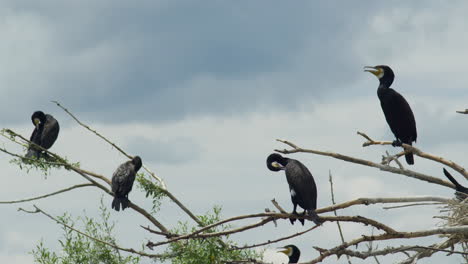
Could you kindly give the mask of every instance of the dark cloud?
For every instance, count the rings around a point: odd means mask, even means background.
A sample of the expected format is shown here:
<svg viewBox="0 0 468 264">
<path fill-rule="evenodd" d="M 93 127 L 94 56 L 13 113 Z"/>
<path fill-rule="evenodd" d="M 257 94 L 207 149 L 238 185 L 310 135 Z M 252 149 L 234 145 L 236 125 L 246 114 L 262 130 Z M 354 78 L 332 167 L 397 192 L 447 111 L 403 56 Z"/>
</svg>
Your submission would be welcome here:
<svg viewBox="0 0 468 264">
<path fill-rule="evenodd" d="M 41 4 L 25 1 L 9 2 L 7 15 L 12 18 L 13 23 L 19 23 L 17 17 L 29 17 L 34 27 L 27 23 L 22 26 L 33 30 L 27 37 L 42 44 L 37 51 L 29 51 L 40 58 L 31 62 L 35 64 L 11 81 L 12 89 L 22 108 L 27 108 L 55 98 L 82 114 L 87 114 L 92 118 L 111 122 L 116 121 L 116 117 L 137 120 L 170 120 L 179 119 L 190 115 L 240 113 L 250 111 L 261 105 L 273 105 L 286 108 L 296 105 L 298 101 L 314 96 L 319 96 L 353 79 L 353 71 L 348 70 L 358 64 L 348 43 L 373 6 L 364 10 L 351 3 L 336 2 L 316 3 L 305 1 L 293 4 L 280 2 L 252 1 L 247 2 L 189 1 L 145 1 L 137 3 L 104 1 L 100 2 L 86 1 L 67 4 L 49 0 Z M 26 58 L 21 64 L 14 66 L 20 68 L 29 62 Z M 2 120 L 13 116 L 2 115 Z M 34 74 L 30 73 L 32 69 L 37 70 Z"/>
</svg>

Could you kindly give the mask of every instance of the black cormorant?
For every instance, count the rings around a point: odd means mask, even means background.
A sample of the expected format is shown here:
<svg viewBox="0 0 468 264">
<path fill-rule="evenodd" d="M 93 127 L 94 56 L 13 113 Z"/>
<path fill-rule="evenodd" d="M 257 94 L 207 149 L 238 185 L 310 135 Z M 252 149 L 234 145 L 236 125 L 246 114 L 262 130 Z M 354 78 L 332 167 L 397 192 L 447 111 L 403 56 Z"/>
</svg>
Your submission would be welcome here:
<svg viewBox="0 0 468 264">
<path fill-rule="evenodd" d="M 283 157 L 277 153 L 273 153 L 267 157 L 267 167 L 272 171 L 276 171 L 285 170 L 286 177 L 289 185 L 291 199 L 294 207 L 292 214 L 299 215 L 296 211 L 297 204 L 304 209 L 303 215 L 307 214 L 311 216 L 315 224 L 319 225 L 321 222 L 315 211 L 317 203 L 317 188 L 313 177 L 309 170 L 300 162 L 296 160 Z M 291 217 L 290 221 L 293 224 L 296 219 Z M 299 219 L 299 220 L 304 226 L 304 219 Z"/>
<path fill-rule="evenodd" d="M 142 165 L 142 161 L 139 156 L 135 156 L 131 161 L 128 161 L 120 165 L 114 173 L 112 177 L 112 190 L 114 193 L 114 198 L 112 202 L 112 208 L 119 212 L 120 209 L 120 205 L 122 205 L 122 211 L 129 206 L 128 194 L 132 189 L 136 174 Z"/>
<path fill-rule="evenodd" d="M 468 196 L 468 188 L 463 186 L 456 181 L 448 171 L 444 168 L 443 167 L 443 171 L 445 175 L 455 186 L 456 191 L 456 196 L 461 200 L 463 200 L 467 198 Z"/>
<path fill-rule="evenodd" d="M 53 145 L 57 138 L 60 130 L 59 124 L 57 120 L 52 116 L 48 114 L 45 114 L 41 111 L 37 111 L 32 114 L 31 119 L 35 127 L 31 136 L 30 141 L 46 149 L 48 149 Z M 26 156 L 28 158 L 34 157 L 39 158 L 42 151 L 38 149 L 31 145 L 28 149 Z"/>
<path fill-rule="evenodd" d="M 401 146 L 401 142 L 412 146 L 412 141 L 416 142 L 417 137 L 416 124 L 413 113 L 408 103 L 402 95 L 390 87 L 394 80 L 394 74 L 391 68 L 385 65 L 379 65 L 374 67 L 368 66 L 365 67 L 365 71 L 372 73 L 379 79 L 380 83 L 377 92 L 386 120 L 396 138 L 392 145 L 395 146 Z M 405 156 L 407 163 L 410 165 L 414 164 L 413 153 L 407 153 Z"/>
<path fill-rule="evenodd" d="M 277 251 L 285 254 L 289 257 L 289 262 L 287 263 L 298 263 L 300 256 L 300 250 L 294 245 L 288 245 L 284 247 L 279 249 Z"/>
</svg>

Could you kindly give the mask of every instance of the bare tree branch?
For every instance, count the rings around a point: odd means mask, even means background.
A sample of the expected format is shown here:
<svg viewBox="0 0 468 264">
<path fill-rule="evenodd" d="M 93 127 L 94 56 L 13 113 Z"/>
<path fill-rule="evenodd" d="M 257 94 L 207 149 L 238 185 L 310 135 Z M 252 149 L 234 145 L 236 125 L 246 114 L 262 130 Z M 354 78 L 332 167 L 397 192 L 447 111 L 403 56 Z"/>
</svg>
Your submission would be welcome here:
<svg viewBox="0 0 468 264">
<path fill-rule="evenodd" d="M 285 154 L 298 153 L 311 153 L 313 154 L 331 157 L 348 162 L 354 163 L 370 167 L 374 167 L 379 169 L 385 171 L 397 174 L 405 175 L 409 177 L 418 179 L 424 181 L 441 185 L 451 188 L 455 189 L 455 186 L 451 183 L 447 181 L 434 177 L 417 172 L 406 169 L 401 169 L 393 167 L 372 162 L 367 160 L 356 158 L 338 153 L 321 151 L 317 150 L 307 149 L 303 149 L 288 141 L 277 139 L 277 141 L 281 142 L 293 148 L 289 150 L 285 149 L 281 150 L 276 149 L 275 151 Z"/>
<path fill-rule="evenodd" d="M 349 242 L 341 244 L 341 245 L 336 247 L 329 250 L 320 250 L 320 256 L 306 263 L 308 264 L 317 263 L 332 255 L 342 255 L 343 250 L 351 246 L 357 245 L 363 242 L 370 241 L 375 241 L 395 239 L 404 239 L 422 237 L 430 236 L 440 234 L 459 234 L 468 235 L 468 225 L 464 226 L 438 228 L 426 230 L 407 232 L 385 233 L 380 235 L 372 236 L 362 236 Z"/>
<path fill-rule="evenodd" d="M 405 150 L 411 152 L 416 155 L 423 158 L 437 162 L 450 167 L 461 174 L 467 179 L 468 179 L 468 172 L 463 167 L 452 161 L 447 160 L 442 157 L 433 155 L 428 153 L 426 153 L 415 147 L 411 145 L 405 144 L 403 142 L 402 146 Z M 373 140 L 368 136 L 364 133 L 360 132 L 356 132 L 360 135 L 367 139 L 368 141 L 363 144 L 363 148 L 364 147 L 372 145 L 390 145 L 393 143 L 389 141 L 375 141 Z M 403 155 L 404 153 L 405 152 L 398 154 L 399 155 Z"/>
<path fill-rule="evenodd" d="M 82 184 L 76 185 L 48 194 L 31 198 L 24 199 L 20 200 L 8 201 L 0 201 L 0 204 L 10 204 L 27 202 L 35 200 L 37 200 L 49 197 L 65 192 L 75 189 L 85 187 L 94 186 L 94 184 L 87 183 L 89 184 Z"/>
</svg>

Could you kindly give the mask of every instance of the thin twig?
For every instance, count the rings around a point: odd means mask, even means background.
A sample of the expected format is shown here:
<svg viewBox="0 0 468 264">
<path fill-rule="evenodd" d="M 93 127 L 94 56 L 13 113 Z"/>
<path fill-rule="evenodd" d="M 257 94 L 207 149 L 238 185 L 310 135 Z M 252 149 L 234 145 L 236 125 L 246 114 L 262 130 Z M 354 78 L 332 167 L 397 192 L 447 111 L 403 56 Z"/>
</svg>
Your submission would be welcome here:
<svg viewBox="0 0 468 264">
<path fill-rule="evenodd" d="M 37 200 L 49 197 L 65 192 L 75 189 L 85 187 L 94 186 L 94 184 L 88 183 L 86 184 L 82 184 L 76 185 L 48 194 L 31 198 L 19 200 L 9 201 L 0 201 L 0 204 L 11 204 L 27 202 L 35 200 Z"/>
<path fill-rule="evenodd" d="M 333 181 L 332 177 L 331 170 L 329 170 L 329 177 L 331 196 L 332 204 L 335 205 L 334 193 L 333 186 Z M 345 243 L 345 241 L 341 226 L 340 222 L 339 221 L 335 222 L 337 223 L 338 229 L 342 243 Z M 348 255 L 346 256 L 349 264 L 351 264 L 351 261 L 349 256 Z M 337 211 L 335 210 L 333 211 L 335 216 L 338 216 Z"/>
<path fill-rule="evenodd" d="M 253 248 L 266 245 L 275 243 L 289 239 L 295 237 L 302 235 L 311 231 L 319 227 L 320 226 L 316 225 L 312 227 L 305 230 L 301 232 L 296 233 L 288 236 L 283 237 L 273 240 L 269 240 L 266 242 L 251 245 L 247 246 L 239 247 L 234 247 L 233 250 L 241 250 Z"/>
</svg>

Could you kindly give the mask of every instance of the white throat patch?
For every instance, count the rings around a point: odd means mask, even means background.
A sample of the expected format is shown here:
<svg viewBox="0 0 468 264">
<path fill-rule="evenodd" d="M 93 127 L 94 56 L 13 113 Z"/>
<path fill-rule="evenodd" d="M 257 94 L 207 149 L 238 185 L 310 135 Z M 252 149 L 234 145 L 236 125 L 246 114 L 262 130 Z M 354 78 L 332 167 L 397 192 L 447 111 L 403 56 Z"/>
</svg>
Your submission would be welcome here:
<svg viewBox="0 0 468 264">
<path fill-rule="evenodd" d="M 296 195 L 296 191 L 295 193 L 294 189 L 290 189 L 290 195 L 293 197 L 297 196 Z"/>
</svg>

